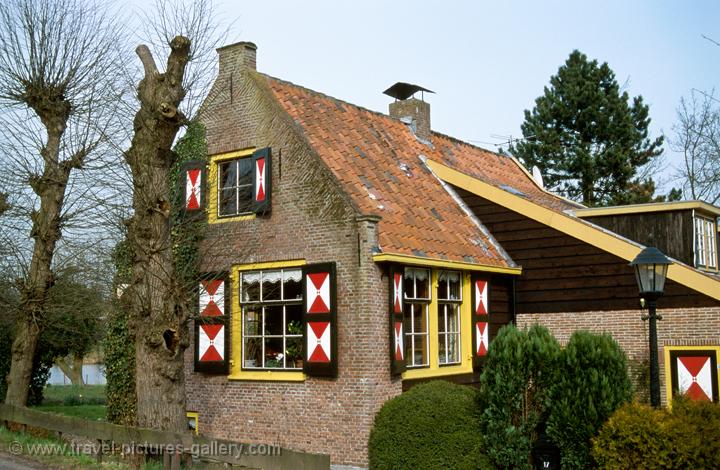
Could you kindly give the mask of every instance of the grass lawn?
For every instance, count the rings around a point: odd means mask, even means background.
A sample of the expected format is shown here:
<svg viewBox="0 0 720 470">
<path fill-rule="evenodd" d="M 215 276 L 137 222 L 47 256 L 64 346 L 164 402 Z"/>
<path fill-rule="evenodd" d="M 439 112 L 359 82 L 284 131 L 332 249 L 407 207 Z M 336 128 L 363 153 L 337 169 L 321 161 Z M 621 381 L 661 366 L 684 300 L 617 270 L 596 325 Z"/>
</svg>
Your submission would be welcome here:
<svg viewBox="0 0 720 470">
<path fill-rule="evenodd" d="M 105 398 L 105 385 L 88 385 L 84 386 L 70 385 L 49 385 L 45 387 L 43 403 L 35 408 L 36 410 L 56 413 L 91 420 L 105 420 L 106 415 Z"/>
<path fill-rule="evenodd" d="M 47 385 L 44 390 L 44 396 L 43 405 L 105 405 L 105 385 L 87 385 L 83 386 L 73 385 Z"/>
<path fill-rule="evenodd" d="M 106 409 L 105 405 L 75 405 L 71 406 L 59 405 L 47 405 L 43 404 L 34 408 L 39 411 L 56 413 L 91 420 L 106 420 Z"/>
</svg>

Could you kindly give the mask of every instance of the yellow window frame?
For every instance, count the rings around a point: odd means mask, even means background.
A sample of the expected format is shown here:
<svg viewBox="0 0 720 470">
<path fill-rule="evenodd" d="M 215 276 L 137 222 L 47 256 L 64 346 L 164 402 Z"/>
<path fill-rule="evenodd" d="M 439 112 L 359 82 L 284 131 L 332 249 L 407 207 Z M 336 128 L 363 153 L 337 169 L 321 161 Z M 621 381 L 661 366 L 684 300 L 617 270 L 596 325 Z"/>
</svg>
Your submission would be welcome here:
<svg viewBox="0 0 720 470">
<path fill-rule="evenodd" d="M 462 302 L 460 306 L 460 326 L 461 348 L 460 354 L 461 360 L 460 364 L 450 365 L 440 365 L 438 355 L 439 351 L 438 336 L 439 332 L 438 315 L 439 302 L 437 296 L 438 280 L 440 269 L 431 269 L 431 298 L 429 306 L 429 317 L 428 321 L 429 333 L 429 366 L 418 368 L 408 369 L 402 375 L 402 380 L 408 380 L 447 376 L 469 373 L 473 373 L 472 358 L 472 330 L 471 307 L 471 274 L 462 272 Z"/>
<path fill-rule="evenodd" d="M 256 149 L 253 147 L 246 149 L 230 152 L 213 155 L 209 157 L 207 185 L 208 189 L 207 219 L 209 224 L 223 223 L 228 222 L 254 219 L 256 214 L 245 214 L 241 215 L 220 217 L 218 203 L 218 168 L 220 163 L 241 158 L 251 157 Z"/>
<path fill-rule="evenodd" d="M 668 409 L 672 407 L 672 383 L 671 376 L 672 372 L 671 355 L 671 351 L 682 351 L 713 350 L 715 351 L 717 360 L 720 361 L 720 346 L 664 346 L 665 374 L 665 384 Z M 720 368 L 715 371 L 717 375 L 717 380 L 720 385 Z"/>
<path fill-rule="evenodd" d="M 303 259 L 285 261 L 252 263 L 233 266 L 230 273 L 232 289 L 231 328 L 231 334 L 232 342 L 229 380 L 248 381 L 275 381 L 300 382 L 306 380 L 306 375 L 301 371 L 272 371 L 268 370 L 252 371 L 242 369 L 242 311 L 239 298 L 241 273 L 247 271 L 278 269 L 304 266 L 308 263 Z"/>
<path fill-rule="evenodd" d="M 195 421 L 195 429 L 194 433 L 199 436 L 199 412 L 189 411 L 187 411 L 186 414 L 187 419 L 189 420 L 191 419 Z"/>
</svg>

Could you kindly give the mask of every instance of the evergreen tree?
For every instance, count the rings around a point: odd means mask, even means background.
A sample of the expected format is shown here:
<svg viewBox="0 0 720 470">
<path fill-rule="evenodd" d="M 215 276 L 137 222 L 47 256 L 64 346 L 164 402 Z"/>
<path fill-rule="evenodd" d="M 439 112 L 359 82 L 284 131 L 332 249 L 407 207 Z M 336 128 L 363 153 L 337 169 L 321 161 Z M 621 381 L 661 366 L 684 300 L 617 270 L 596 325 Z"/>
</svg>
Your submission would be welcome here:
<svg viewBox="0 0 720 470">
<path fill-rule="evenodd" d="M 648 180 L 637 176 L 638 169 L 662 153 L 663 136 L 650 140 L 648 129 L 650 122 L 648 107 L 640 96 L 634 97 L 631 102 L 627 92 L 621 92 L 614 73 L 606 63 L 599 64 L 596 60 L 589 61 L 587 56 L 575 50 L 545 88 L 543 95 L 536 99 L 534 110 L 525 110 L 525 120 L 521 127 L 524 139 L 510 146 L 511 153 L 522 159 L 528 167 L 538 166 L 548 188 L 589 206 L 613 205 L 634 202 L 650 202 L 653 194 L 647 195 Z"/>
</svg>

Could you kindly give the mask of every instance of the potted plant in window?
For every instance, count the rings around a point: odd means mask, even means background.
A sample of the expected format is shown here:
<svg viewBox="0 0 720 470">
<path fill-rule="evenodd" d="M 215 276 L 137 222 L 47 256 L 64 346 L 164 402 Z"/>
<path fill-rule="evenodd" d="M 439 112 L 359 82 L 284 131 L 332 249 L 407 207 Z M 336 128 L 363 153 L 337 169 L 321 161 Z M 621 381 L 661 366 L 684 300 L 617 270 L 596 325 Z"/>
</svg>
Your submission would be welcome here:
<svg viewBox="0 0 720 470">
<path fill-rule="evenodd" d="M 302 352 L 302 337 L 289 339 L 286 347 L 287 359 L 287 364 L 294 364 L 294 368 L 302 368 L 303 363 Z M 288 323 L 288 334 L 293 335 L 302 335 L 302 326 L 300 321 L 295 320 Z"/>
</svg>

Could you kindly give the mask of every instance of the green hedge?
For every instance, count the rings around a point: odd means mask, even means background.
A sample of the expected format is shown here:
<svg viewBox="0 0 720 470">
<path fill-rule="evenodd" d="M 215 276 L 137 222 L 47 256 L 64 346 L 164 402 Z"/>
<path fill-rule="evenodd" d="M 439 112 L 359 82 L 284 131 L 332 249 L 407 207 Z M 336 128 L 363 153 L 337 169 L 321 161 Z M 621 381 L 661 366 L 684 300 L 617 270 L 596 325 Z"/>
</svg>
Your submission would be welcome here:
<svg viewBox="0 0 720 470">
<path fill-rule="evenodd" d="M 566 347 L 562 351 L 558 364 L 557 377 L 551 389 L 552 404 L 547 423 L 547 435 L 561 450 L 561 465 L 564 470 L 588 468 L 590 461 L 590 442 L 603 424 L 618 407 L 631 400 L 633 391 L 628 372 L 626 356 L 615 340 L 608 334 L 595 334 L 585 331 L 577 331 L 571 337 Z"/>
<path fill-rule="evenodd" d="M 478 396 L 478 406 L 481 411 L 480 428 L 482 435 L 495 437 L 487 440 L 486 451 L 489 458 L 500 468 L 529 468 L 532 446 L 537 437 L 537 429 L 544 419 L 550 404 L 549 399 L 550 386 L 554 381 L 558 358 L 561 352 L 559 344 L 546 328 L 535 324 L 528 330 L 520 330 L 511 324 L 503 327 L 490 345 L 486 363 L 480 379 L 481 387 Z"/>
<path fill-rule="evenodd" d="M 592 457 L 600 468 L 615 470 L 629 469 L 704 468 L 720 468 L 720 405 L 707 402 L 694 402 L 683 400 L 676 400 L 671 411 L 663 409 L 656 410 L 646 405 L 635 403 L 626 405 L 616 411 L 602 427 L 598 435 L 592 441 Z"/>
<path fill-rule="evenodd" d="M 465 469 L 480 468 L 488 466 L 481 451 L 482 443 L 475 411 L 475 389 L 442 381 L 434 381 L 416 386 L 407 392 L 386 402 L 376 416 L 369 440 L 369 459 L 370 469 L 378 470 L 391 469 L 437 469 L 442 468 Z"/>
</svg>

